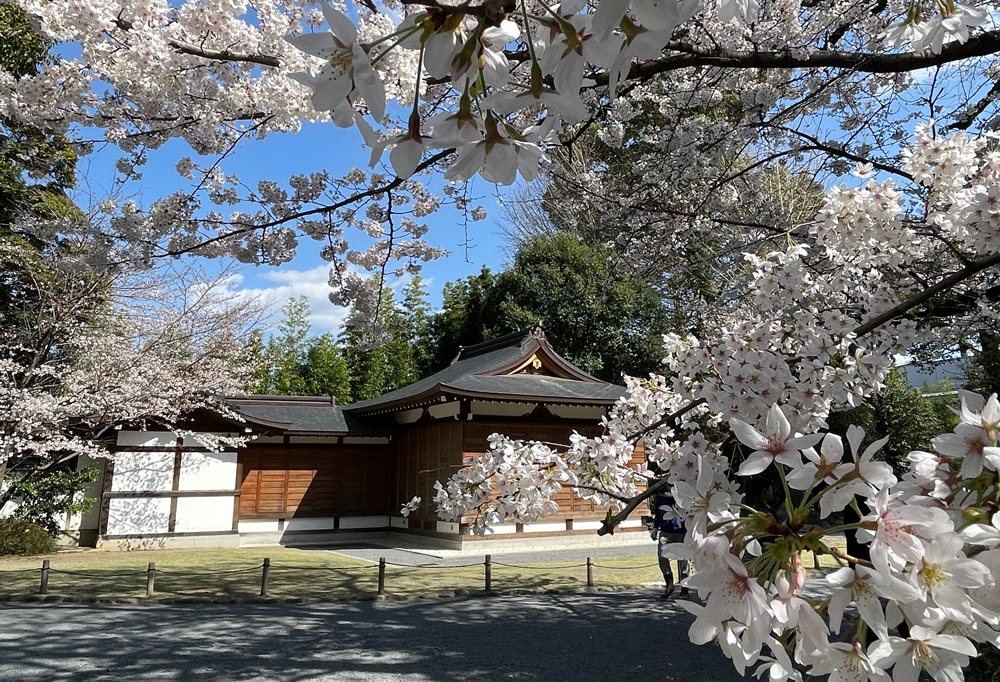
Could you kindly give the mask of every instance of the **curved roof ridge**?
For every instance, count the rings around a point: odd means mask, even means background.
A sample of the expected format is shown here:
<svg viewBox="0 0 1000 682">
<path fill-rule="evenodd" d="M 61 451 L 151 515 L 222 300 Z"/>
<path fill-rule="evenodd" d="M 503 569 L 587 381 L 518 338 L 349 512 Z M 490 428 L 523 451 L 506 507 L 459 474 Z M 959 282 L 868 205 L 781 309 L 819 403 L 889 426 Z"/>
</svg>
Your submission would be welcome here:
<svg viewBox="0 0 1000 682">
<path fill-rule="evenodd" d="M 518 346 L 522 345 L 531 338 L 546 338 L 540 326 L 519 330 L 500 337 L 468 346 L 459 346 L 459 352 L 451 364 L 454 364 L 460 360 L 466 359 L 502 348 Z"/>
</svg>

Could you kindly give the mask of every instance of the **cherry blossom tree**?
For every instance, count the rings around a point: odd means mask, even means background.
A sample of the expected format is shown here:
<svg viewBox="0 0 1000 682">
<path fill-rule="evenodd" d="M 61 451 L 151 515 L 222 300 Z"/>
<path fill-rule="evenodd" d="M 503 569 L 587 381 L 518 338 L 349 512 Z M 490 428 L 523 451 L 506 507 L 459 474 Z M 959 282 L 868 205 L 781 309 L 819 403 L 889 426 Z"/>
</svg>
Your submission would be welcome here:
<svg viewBox="0 0 1000 682">
<path fill-rule="evenodd" d="M 225 290 L 226 275 L 209 279 L 197 268 L 164 267 L 152 272 L 107 274 L 79 268 L 79 260 L 67 254 L 43 258 L 37 251 L 7 242 L 2 253 L 5 270 L 18 267 L 27 272 L 25 285 L 36 289 L 3 323 L 0 345 L 0 508 L 15 494 L 15 487 L 3 485 L 6 474 L 14 473 L 19 481 L 45 477 L 80 456 L 107 457 L 115 426 L 166 427 L 184 433 L 188 416 L 204 408 L 240 420 L 222 397 L 239 393 L 254 369 L 244 356 L 240 340 L 263 313 L 257 305 L 233 299 Z M 243 439 L 199 433 L 199 440 L 209 447 L 241 444 Z M 11 264 L 15 261 L 32 263 L 30 269 Z"/>
<path fill-rule="evenodd" d="M 448 201 L 480 218 L 465 184 L 477 178 L 502 185 L 560 174 L 549 149 L 592 140 L 602 154 L 570 177 L 578 196 L 607 207 L 606 224 L 621 223 L 625 251 L 638 262 L 691 245 L 734 271 L 740 295 L 728 298 L 701 336 L 666 338 L 667 374 L 634 380 L 598 439 L 573 438 L 565 449 L 493 436 L 490 451 L 440 485 L 435 503 L 444 518 L 470 519 L 480 533 L 509 516 L 530 522 L 556 510 L 552 495 L 564 485 L 610 508 L 605 533 L 660 490 L 670 489 L 688 529 L 688 541 L 675 549 L 698 569 L 690 584 L 705 598 L 689 634 L 695 642 L 717 641 L 736 666 L 779 682 L 803 675 L 910 681 L 924 670 L 939 680 L 956 681 L 976 642 L 999 642 L 997 474 L 997 397 L 965 395 L 959 428 L 934 440 L 935 453 L 911 452 L 911 471 L 898 480 L 856 428 L 843 440 L 822 430 L 831 408 L 853 404 L 882 387 L 894 355 L 939 350 L 997 323 L 999 155 L 991 128 L 999 37 L 988 2 L 869 0 L 581 0 L 387 1 L 354 7 L 289 1 L 19 0 L 48 38 L 76 43 L 80 56 L 57 61 L 35 76 L 0 75 L 0 116 L 121 147 L 120 171 L 136 177 L 149 151 L 179 137 L 212 163 L 180 158 L 177 172 L 194 184 L 142 209 L 134 203 L 106 203 L 106 219 L 79 225 L 40 220 L 25 226 L 50 244 L 59 236 L 97 230 L 107 258 L 232 254 L 246 262 L 285 262 L 303 236 L 322 242 L 337 300 L 376 299 L 388 270 L 410 268 L 437 254 L 421 221 Z M 358 129 L 371 151 L 372 172 L 358 169 L 339 179 L 320 173 L 246 187 L 224 170 L 226 156 L 245 139 L 296 129 L 304 119 Z M 815 218 L 770 206 L 755 185 L 780 173 L 828 188 Z M 755 508 L 740 493 L 741 476 L 774 469 L 786 489 L 783 519 Z M 829 578 L 830 599 L 807 599 L 803 551 L 834 554 L 847 564 Z M 831 529 L 865 533 L 871 558 L 846 555 L 823 540 Z M 862 520 L 825 528 L 809 521 L 810 509 L 829 519 L 850 505 Z M 736 438 L 755 453 L 732 468 L 723 444 Z M 423 180 L 434 171 L 450 182 L 437 197 Z M 350 246 L 349 227 L 375 241 L 365 249 Z M 844 630 L 844 606 L 852 601 L 860 615 Z M 642 444 L 648 462 L 630 468 L 632 450 Z M 721 226 L 734 238 L 713 241 L 704 234 Z M 368 280 L 353 273 L 350 264 L 376 273 Z"/>
</svg>

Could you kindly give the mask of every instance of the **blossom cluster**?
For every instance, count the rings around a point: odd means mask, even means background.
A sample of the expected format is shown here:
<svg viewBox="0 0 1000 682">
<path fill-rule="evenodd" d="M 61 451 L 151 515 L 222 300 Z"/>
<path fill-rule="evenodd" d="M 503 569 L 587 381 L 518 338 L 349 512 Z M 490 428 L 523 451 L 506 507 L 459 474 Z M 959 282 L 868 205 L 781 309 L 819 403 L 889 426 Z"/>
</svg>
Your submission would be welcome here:
<svg viewBox="0 0 1000 682">
<path fill-rule="evenodd" d="M 843 0 L 800 3 L 783 0 L 649 0 L 554 3 L 525 0 L 507 6 L 493 0 L 475 5 L 396 0 L 350 8 L 346 4 L 264 0 L 76 0 L 69 2 L 18 0 L 47 39 L 76 45 L 32 75 L 19 78 L 0 72 L 0 115 L 70 135 L 84 152 L 96 143 L 112 143 L 124 153 L 118 168 L 126 178 L 138 179 L 150 153 L 179 137 L 197 154 L 219 157 L 203 166 L 183 157 L 177 170 L 193 187 L 142 207 L 124 202 L 104 225 L 55 226 L 139 245 L 138 256 L 233 255 L 245 262 L 279 264 L 293 257 L 302 235 L 322 242 L 344 300 L 381 288 L 356 282 L 344 272 L 351 265 L 383 277 L 388 270 L 414 267 L 443 253 L 405 229 L 403 249 L 391 202 L 410 195 L 416 221 L 434 207 L 417 175 L 435 169 L 456 184 L 479 177 L 504 185 L 551 171 L 549 149 L 592 129 L 609 148 L 649 150 L 631 165 L 641 182 L 608 183 L 594 167 L 570 175 L 583 188 L 572 201 L 606 196 L 616 208 L 605 219 L 624 228 L 615 241 L 633 258 L 662 259 L 664 248 L 680 240 L 703 241 L 713 218 L 766 225 L 784 210 L 761 193 L 739 188 L 748 149 L 781 149 L 771 157 L 802 158 L 803 149 L 826 150 L 838 170 L 846 158 L 864 157 L 884 141 L 851 132 L 858 149 L 817 144 L 807 135 L 788 134 L 780 110 L 794 101 L 796 114 L 835 116 L 844 130 L 893 128 L 893 124 L 860 117 L 864 102 L 903 92 L 915 83 L 907 74 L 928 54 L 984 36 L 990 23 L 984 10 L 971 4 L 938 3 L 933 11 L 912 0 L 893 0 L 872 13 Z M 392 172 L 351 173 L 308 194 L 253 191 L 222 170 L 224 158 L 247 140 L 298 130 L 304 120 L 357 128 L 372 151 L 371 162 Z M 830 82 L 809 63 L 853 53 L 900 60 L 886 75 L 847 72 Z M 744 78 L 759 51 L 802 71 L 792 78 L 781 68 Z M 343 225 L 379 235 L 369 248 L 348 247 Z M 650 215 L 665 191 L 677 197 L 664 215 Z M 383 220 L 363 218 L 374 201 L 382 208 Z M 661 226 L 665 239 L 648 239 L 649 224 Z M 634 238 L 628 226 L 648 226 Z M 478 220 L 485 210 L 469 206 Z"/>
<path fill-rule="evenodd" d="M 832 188 L 799 244 L 789 236 L 786 249 L 745 255 L 750 274 L 744 299 L 730 311 L 729 321 L 709 336 L 665 336 L 667 375 L 627 380 L 629 392 L 605 420 L 605 435 L 595 438 L 574 437 L 566 451 L 494 435 L 489 453 L 438 487 L 437 509 L 444 517 L 474 521 L 478 533 L 511 517 L 538 518 L 552 512 L 552 496 L 564 486 L 609 508 L 608 531 L 654 491 L 668 490 L 676 502 L 666 513 L 685 520 L 688 537 L 670 551 L 692 561 L 698 574 L 689 580 L 706 602 L 688 607 L 698 616 L 689 636 L 696 642 L 718 641 L 741 673 L 752 667 L 776 681 L 812 676 L 911 681 L 924 669 L 938 680 L 956 682 L 978 642 L 1000 642 L 996 580 L 1000 578 L 998 491 L 1000 402 L 962 393 L 961 424 L 933 440 L 934 453 L 911 452 L 911 470 L 900 479 L 877 456 L 886 438 L 862 448 L 865 432 L 852 426 L 845 438 L 821 431 L 831 410 L 855 404 L 880 389 L 895 359 L 916 346 L 938 344 L 967 325 L 992 323 L 996 308 L 982 293 L 997 262 L 995 229 L 985 208 L 996 184 L 991 139 L 961 134 L 938 140 L 930 126 L 920 126 L 916 143 L 904 154 L 906 169 L 925 188 L 918 198 L 931 219 L 920 231 L 907 226 L 913 210 L 891 182 L 872 179 L 868 168 L 857 168 L 863 186 Z M 935 290 L 911 274 L 923 263 L 939 257 L 942 242 L 963 255 L 964 269 L 938 290 L 976 302 L 950 313 L 949 326 L 925 324 L 911 315 Z M 784 509 L 776 513 L 762 506 L 743 481 L 773 470 L 785 490 Z M 847 564 L 826 578 L 808 578 L 802 565 L 805 553 L 833 555 Z M 868 556 L 851 556 L 829 543 L 828 534 L 856 532 Z M 751 453 L 736 465 L 723 448 L 729 433 Z M 852 602 L 860 615 L 843 628 L 847 608 Z M 632 457 L 641 445 L 645 461 L 637 467 Z M 848 507 L 861 521 L 839 520 Z"/>
</svg>

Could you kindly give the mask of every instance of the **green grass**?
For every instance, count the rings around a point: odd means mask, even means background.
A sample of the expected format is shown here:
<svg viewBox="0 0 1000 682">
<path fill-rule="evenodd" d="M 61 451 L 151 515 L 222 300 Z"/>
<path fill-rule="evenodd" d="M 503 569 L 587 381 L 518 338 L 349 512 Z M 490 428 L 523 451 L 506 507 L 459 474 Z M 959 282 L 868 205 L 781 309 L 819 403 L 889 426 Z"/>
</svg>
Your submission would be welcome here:
<svg viewBox="0 0 1000 682">
<path fill-rule="evenodd" d="M 147 565 L 152 560 L 156 565 L 156 598 L 205 596 L 249 597 L 259 594 L 263 557 L 271 558 L 267 596 L 315 598 L 376 594 L 378 569 L 371 563 L 331 552 L 270 547 L 266 548 L 206 550 L 153 550 L 122 553 L 91 551 L 61 553 L 47 557 L 0 559 L 0 595 L 37 593 L 42 558 L 51 560 L 48 595 L 84 597 L 129 597 L 145 595 Z M 484 568 L 478 556 L 467 561 L 474 566 L 417 568 L 388 565 L 386 569 L 386 593 L 390 595 L 416 596 L 460 589 L 477 590 L 484 589 Z M 586 568 L 583 561 L 507 566 L 498 558 L 492 566 L 492 586 L 495 591 L 562 589 L 586 586 Z M 596 586 L 633 586 L 662 579 L 653 556 L 595 559 L 594 576 Z"/>
<path fill-rule="evenodd" d="M 8 557 L 0 559 L 0 595 L 38 593 L 41 559 L 48 558 L 51 563 L 48 594 L 78 597 L 133 597 L 145 595 L 147 563 L 156 563 L 155 596 L 159 598 L 198 597 L 248 597 L 259 595 L 263 558 L 269 556 L 271 563 L 267 595 L 277 598 L 301 597 L 309 599 L 372 595 L 377 592 L 377 567 L 369 562 L 328 551 L 264 547 L 233 549 L 154 550 L 119 552 L 91 550 L 61 552 L 47 557 Z M 471 555 L 466 562 L 474 566 L 455 568 L 417 568 L 388 565 L 386 571 L 386 594 L 402 596 L 418 596 L 462 589 L 483 590 L 484 570 L 481 557 Z M 586 568 L 583 560 L 509 566 L 498 556 L 492 567 L 493 591 L 508 592 L 523 590 L 565 589 L 586 586 Z M 635 586 L 663 580 L 654 556 L 643 556 L 594 559 L 594 584 L 599 587 Z M 840 566 L 835 557 L 821 555 L 820 568 L 827 570 Z M 827 539 L 831 544 L 844 550 L 843 537 Z M 805 568 L 813 568 L 812 554 L 803 555 Z"/>
</svg>

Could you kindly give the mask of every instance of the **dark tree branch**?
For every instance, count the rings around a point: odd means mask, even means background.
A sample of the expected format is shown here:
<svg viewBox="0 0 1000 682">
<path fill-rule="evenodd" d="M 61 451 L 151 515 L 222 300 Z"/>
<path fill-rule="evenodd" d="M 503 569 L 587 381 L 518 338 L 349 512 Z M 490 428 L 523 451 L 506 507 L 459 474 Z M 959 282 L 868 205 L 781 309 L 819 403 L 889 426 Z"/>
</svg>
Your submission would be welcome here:
<svg viewBox="0 0 1000 682">
<path fill-rule="evenodd" d="M 180 53 L 218 61 L 241 62 L 251 63 L 278 68 L 283 65 L 277 57 L 258 53 L 240 53 L 231 51 L 227 49 L 219 50 L 214 50 L 178 40 L 170 39 L 167 43 L 175 50 Z"/>
<path fill-rule="evenodd" d="M 613 534 L 614 529 L 632 513 L 642 502 L 656 494 L 667 487 L 668 483 L 668 479 L 663 477 L 650 486 L 644 491 L 630 500 L 628 504 L 620 511 L 616 514 L 608 516 L 604 521 L 602 526 L 596 533 L 601 536 L 609 534 Z"/>
<path fill-rule="evenodd" d="M 855 329 L 854 334 L 860 337 L 876 329 L 882 325 L 904 314 L 926 302 L 938 294 L 947 290 L 968 278 L 1000 263 L 1000 252 L 981 259 L 939 281 L 938 283 L 924 290 L 911 298 L 876 316 Z"/>
<path fill-rule="evenodd" d="M 161 253 L 166 256 L 178 256 L 197 251 L 211 244 L 231 239 L 247 233 L 279 226 L 314 215 L 323 214 L 328 214 L 338 209 L 356 202 L 382 194 L 396 188 L 408 180 L 397 177 L 383 185 L 358 193 L 334 203 L 294 214 L 264 223 L 256 224 L 238 223 L 225 223 L 225 225 L 240 226 L 231 231 L 208 238 L 195 245 L 181 249 L 166 250 Z M 416 167 L 418 172 L 436 163 L 455 151 L 452 149 L 446 149 L 427 158 Z"/>
<path fill-rule="evenodd" d="M 803 56 L 790 51 L 770 52 L 743 50 L 731 50 L 717 47 L 709 48 L 687 43 L 672 42 L 667 45 L 667 49 L 680 54 L 638 63 L 631 68 L 627 80 L 637 79 L 647 80 L 663 73 L 692 67 L 703 66 L 738 69 L 812 69 L 825 68 L 848 69 L 864 73 L 899 73 L 940 66 L 965 59 L 988 56 L 1000 51 L 1000 31 L 989 31 L 971 38 L 963 44 L 955 42 L 945 45 L 939 54 L 928 52 L 887 53 L 882 54 L 833 50 L 821 50 Z M 608 73 L 596 75 L 597 85 L 607 85 L 609 81 Z"/>
<path fill-rule="evenodd" d="M 1000 97 L 1000 81 L 995 81 L 986 95 L 976 103 L 969 106 L 967 110 L 960 115 L 955 122 L 946 127 L 949 130 L 966 130 L 974 123 L 976 119 L 986 108 Z"/>
</svg>

